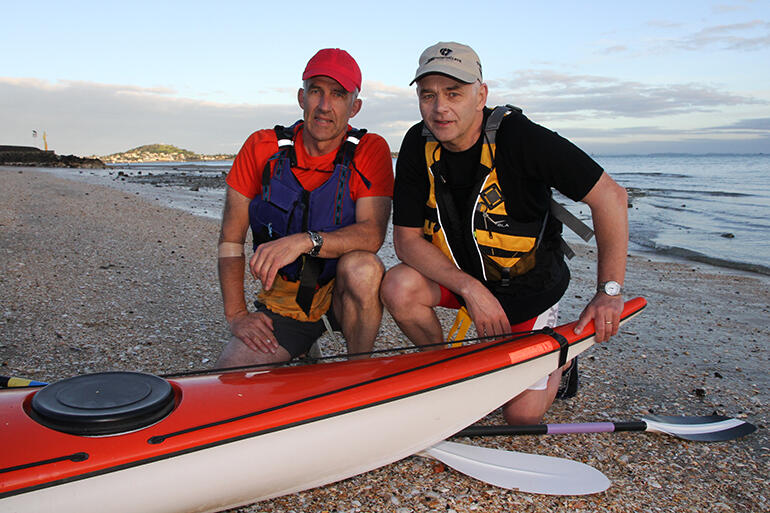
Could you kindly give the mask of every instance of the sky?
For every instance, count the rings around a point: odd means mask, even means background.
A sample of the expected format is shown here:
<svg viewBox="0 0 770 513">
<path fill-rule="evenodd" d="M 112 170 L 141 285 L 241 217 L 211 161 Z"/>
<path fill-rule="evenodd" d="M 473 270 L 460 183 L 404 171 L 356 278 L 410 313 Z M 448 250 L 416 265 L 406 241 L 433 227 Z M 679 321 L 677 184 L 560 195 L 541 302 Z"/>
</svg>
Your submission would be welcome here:
<svg viewBox="0 0 770 513">
<path fill-rule="evenodd" d="M 3 0 L 3 29 L 0 33 L 0 144 L 43 146 L 44 131 L 50 148 L 60 154 L 105 155 L 147 144 L 166 143 L 200 153 L 236 153 L 251 132 L 279 124 L 289 124 L 302 116 L 296 97 L 305 63 L 319 48 L 340 47 L 350 52 L 363 70 L 362 110 L 350 123 L 385 136 L 393 152 L 398 150 L 405 131 L 420 118 L 414 89 L 410 86 L 421 50 L 441 40 L 470 44 L 480 56 L 491 105 L 510 103 L 521 107 L 530 119 L 565 136 L 590 154 L 676 153 L 770 153 L 770 0 L 593 1 L 407 2 L 398 0 L 354 3 L 233 1 L 181 2 L 39 1 Z"/>
</svg>

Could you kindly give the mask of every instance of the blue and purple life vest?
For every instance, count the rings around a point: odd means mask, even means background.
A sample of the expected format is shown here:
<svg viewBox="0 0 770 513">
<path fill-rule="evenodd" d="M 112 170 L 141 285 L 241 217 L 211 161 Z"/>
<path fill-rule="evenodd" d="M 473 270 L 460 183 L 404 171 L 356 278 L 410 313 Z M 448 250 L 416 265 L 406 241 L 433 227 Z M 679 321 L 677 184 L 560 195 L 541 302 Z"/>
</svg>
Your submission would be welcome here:
<svg viewBox="0 0 770 513">
<path fill-rule="evenodd" d="M 297 164 L 294 143 L 295 136 L 302 127 L 302 120 L 289 127 L 275 126 L 279 150 L 266 163 L 262 177 L 262 194 L 254 198 L 249 205 L 249 219 L 253 236 L 254 250 L 260 244 L 288 235 L 309 231 L 330 232 L 355 223 L 355 203 L 350 194 L 350 178 L 352 171 L 358 172 L 368 189 L 371 184 L 355 167 L 353 160 L 355 150 L 360 139 L 366 133 L 366 129 L 353 129 L 349 130 L 335 157 L 333 170 L 327 181 L 312 191 L 308 191 L 303 188 L 292 171 Z M 316 287 L 326 284 L 335 276 L 337 259 L 326 259 L 304 255 L 279 271 L 281 276 L 291 281 L 299 280 L 302 265 L 320 265 Z"/>
</svg>

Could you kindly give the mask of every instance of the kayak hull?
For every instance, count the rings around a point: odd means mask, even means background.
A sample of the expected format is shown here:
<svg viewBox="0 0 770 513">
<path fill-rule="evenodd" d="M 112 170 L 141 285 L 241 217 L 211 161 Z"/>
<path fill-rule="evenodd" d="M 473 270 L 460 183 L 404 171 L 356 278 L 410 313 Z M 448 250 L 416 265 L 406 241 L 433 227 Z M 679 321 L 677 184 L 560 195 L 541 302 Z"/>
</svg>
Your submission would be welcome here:
<svg viewBox="0 0 770 513">
<path fill-rule="evenodd" d="M 559 365 L 559 344 L 550 336 L 539 334 L 518 339 L 386 358 L 257 371 L 244 371 L 169 379 L 175 393 L 176 408 L 160 422 L 128 433 L 95 437 L 67 434 L 42 426 L 28 415 L 33 389 L 0 392 L 0 415 L 8 421 L 0 433 L 8 449 L 0 459 L 0 511 L 102 512 L 107 504 L 110 511 L 171 512 L 218 511 L 327 484 L 386 465 L 428 448 L 493 411 Z M 570 340 L 569 359 L 593 345 L 592 329 L 580 338 L 571 333 L 572 323 L 556 330 Z M 62 461 L 38 464 L 61 456 L 81 453 L 89 455 L 85 462 Z M 641 298 L 628 303 L 623 318 L 630 318 L 645 306 Z"/>
</svg>

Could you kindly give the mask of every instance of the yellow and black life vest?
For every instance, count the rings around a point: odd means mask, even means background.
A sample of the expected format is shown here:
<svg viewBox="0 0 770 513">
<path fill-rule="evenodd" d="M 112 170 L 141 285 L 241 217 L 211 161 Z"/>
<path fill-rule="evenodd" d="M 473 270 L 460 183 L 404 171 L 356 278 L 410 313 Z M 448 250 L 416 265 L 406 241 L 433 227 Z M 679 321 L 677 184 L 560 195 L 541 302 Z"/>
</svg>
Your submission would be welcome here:
<svg viewBox="0 0 770 513">
<path fill-rule="evenodd" d="M 535 266 L 535 256 L 542 239 L 549 216 L 553 215 L 574 230 L 587 241 L 594 233 L 554 200 L 542 219 L 531 222 L 518 222 L 508 214 L 495 163 L 496 145 L 496 134 L 504 118 L 512 113 L 521 113 L 520 109 L 510 106 L 495 107 L 487 119 L 482 134 L 483 140 L 480 161 L 483 178 L 473 188 L 473 210 L 469 213 L 467 205 L 455 206 L 439 167 L 441 146 L 425 126 L 422 135 L 426 137 L 425 154 L 429 183 L 429 192 L 425 207 L 424 236 L 460 268 L 455 253 L 463 250 L 475 268 L 463 270 L 485 282 L 506 285 L 510 278 L 527 273 Z M 562 240 L 562 249 L 569 258 L 574 254 Z M 448 232 L 444 227 L 453 227 Z"/>
</svg>

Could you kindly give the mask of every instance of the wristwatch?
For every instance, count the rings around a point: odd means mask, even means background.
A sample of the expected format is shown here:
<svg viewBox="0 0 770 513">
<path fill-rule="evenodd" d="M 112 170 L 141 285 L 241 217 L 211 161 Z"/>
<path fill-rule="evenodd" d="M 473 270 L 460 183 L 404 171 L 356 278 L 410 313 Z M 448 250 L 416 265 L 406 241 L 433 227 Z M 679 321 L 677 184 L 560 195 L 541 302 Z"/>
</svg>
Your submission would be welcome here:
<svg viewBox="0 0 770 513">
<path fill-rule="evenodd" d="M 324 241 L 322 236 L 318 232 L 312 231 L 307 232 L 313 245 L 313 246 L 307 253 L 308 255 L 313 256 L 318 256 Z"/>
<path fill-rule="evenodd" d="M 610 280 L 600 283 L 597 288 L 597 292 L 602 292 L 609 296 L 617 296 L 621 295 L 622 291 L 622 286 L 618 282 Z"/>
</svg>

